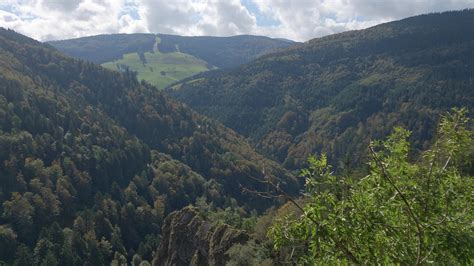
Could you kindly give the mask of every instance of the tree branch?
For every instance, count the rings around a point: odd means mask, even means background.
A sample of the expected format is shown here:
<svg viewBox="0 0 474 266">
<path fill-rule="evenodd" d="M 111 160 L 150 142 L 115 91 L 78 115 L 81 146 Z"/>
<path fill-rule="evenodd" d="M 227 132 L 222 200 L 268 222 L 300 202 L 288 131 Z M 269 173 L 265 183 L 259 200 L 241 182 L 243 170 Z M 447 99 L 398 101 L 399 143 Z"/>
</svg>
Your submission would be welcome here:
<svg viewBox="0 0 474 266">
<path fill-rule="evenodd" d="M 319 223 L 312 217 L 308 215 L 301 205 L 291 196 L 287 193 L 280 187 L 279 183 L 275 183 L 271 181 L 271 175 L 265 174 L 264 180 L 260 180 L 250 176 L 249 177 L 254 180 L 260 183 L 268 185 L 274 189 L 277 195 L 273 195 L 273 198 L 282 197 L 286 199 L 290 202 L 302 212 L 304 216 L 308 218 L 314 225 L 319 228 L 323 228 L 323 226 Z M 347 259 L 356 264 L 360 264 L 357 259 L 351 251 L 344 245 L 339 241 L 333 237 L 329 233 L 328 235 L 329 239 L 335 244 L 336 248 L 343 252 Z M 256 194 L 257 196 L 262 194 L 262 192 L 252 190 L 242 187 L 244 192 Z M 268 198 L 270 192 L 263 192 L 263 196 L 264 195 Z"/>
<path fill-rule="evenodd" d="M 387 180 L 390 185 L 395 189 L 400 196 L 407 208 L 407 211 L 410 217 L 414 222 L 416 226 L 418 239 L 417 258 L 416 265 L 421 265 L 423 242 L 423 234 L 420 222 L 415 215 L 412 209 L 411 205 L 408 201 L 405 196 L 388 174 L 386 171 L 385 167 L 382 162 L 378 157 L 376 152 L 375 152 L 371 143 L 369 146 L 370 151 L 375 162 L 379 167 L 381 171 L 382 177 Z"/>
</svg>

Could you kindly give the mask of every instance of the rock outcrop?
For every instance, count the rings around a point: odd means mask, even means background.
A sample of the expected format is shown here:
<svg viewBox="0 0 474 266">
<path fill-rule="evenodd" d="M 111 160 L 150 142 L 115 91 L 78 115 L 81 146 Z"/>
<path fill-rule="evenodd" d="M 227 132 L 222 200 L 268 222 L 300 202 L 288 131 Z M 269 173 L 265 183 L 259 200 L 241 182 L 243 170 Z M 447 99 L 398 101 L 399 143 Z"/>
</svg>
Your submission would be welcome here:
<svg viewBox="0 0 474 266">
<path fill-rule="evenodd" d="M 154 265 L 224 265 L 228 259 L 225 253 L 229 248 L 238 243 L 244 243 L 248 241 L 249 237 L 245 232 L 224 224 L 216 225 L 202 217 L 195 207 L 187 207 L 172 213 L 165 219 L 162 229 L 162 239 L 154 260 Z"/>
</svg>

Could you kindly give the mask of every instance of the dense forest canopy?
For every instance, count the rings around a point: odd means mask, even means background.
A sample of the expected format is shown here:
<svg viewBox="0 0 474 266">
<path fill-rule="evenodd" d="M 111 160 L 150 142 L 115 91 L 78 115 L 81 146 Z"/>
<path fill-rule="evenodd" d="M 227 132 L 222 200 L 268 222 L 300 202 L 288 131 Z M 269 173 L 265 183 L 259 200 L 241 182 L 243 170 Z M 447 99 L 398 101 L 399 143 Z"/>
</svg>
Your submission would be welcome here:
<svg viewBox="0 0 474 266">
<path fill-rule="evenodd" d="M 474 244 L 472 196 L 474 168 L 474 138 L 472 119 L 474 103 L 474 9 L 418 16 L 357 31 L 352 31 L 316 39 L 270 54 L 261 54 L 291 45 L 288 41 L 252 36 L 220 38 L 141 34 L 104 35 L 50 43 L 41 43 L 10 30 L 0 28 L 0 265 L 187 265 L 374 264 L 474 264 Z M 145 81 L 139 81 L 135 72 L 126 67 L 114 72 L 95 63 L 122 58 L 125 53 L 146 61 L 149 56 L 178 55 L 224 68 L 187 78 L 163 91 Z M 75 59 L 61 53 L 63 48 L 81 59 Z M 256 59 L 237 68 L 231 67 Z"/>
<path fill-rule="evenodd" d="M 150 261 L 158 245 L 163 218 L 170 212 L 195 202 L 198 197 L 217 206 L 225 207 L 232 201 L 248 210 L 262 210 L 271 205 L 272 201 L 241 194 L 240 185 L 263 189 L 254 179 L 261 178 L 263 169 L 281 178 L 287 189 L 296 192 L 298 186 L 295 177 L 276 163 L 260 155 L 240 136 L 224 126 L 198 114 L 160 92 L 155 87 L 143 82 L 138 82 L 133 72 L 119 73 L 105 69 L 95 64 L 70 58 L 52 48 L 9 30 L 0 29 L 0 176 L 0 261 L 25 265 L 75 265 L 130 261 L 135 258 Z"/>
<path fill-rule="evenodd" d="M 303 165 L 308 155 L 321 152 L 326 152 L 332 162 L 340 161 L 355 162 L 360 161 L 369 140 L 387 135 L 394 126 L 402 125 L 413 132 L 411 138 L 417 148 L 427 147 L 435 129 L 437 115 L 455 106 L 473 108 L 474 99 L 474 10 L 460 11 L 423 15 L 379 25 L 365 30 L 346 32 L 312 40 L 278 53 L 267 55 L 233 70 L 209 72 L 189 79 L 169 89 L 172 95 L 201 113 L 216 119 L 245 136 L 265 154 L 284 164 L 287 168 L 296 169 Z"/>
</svg>

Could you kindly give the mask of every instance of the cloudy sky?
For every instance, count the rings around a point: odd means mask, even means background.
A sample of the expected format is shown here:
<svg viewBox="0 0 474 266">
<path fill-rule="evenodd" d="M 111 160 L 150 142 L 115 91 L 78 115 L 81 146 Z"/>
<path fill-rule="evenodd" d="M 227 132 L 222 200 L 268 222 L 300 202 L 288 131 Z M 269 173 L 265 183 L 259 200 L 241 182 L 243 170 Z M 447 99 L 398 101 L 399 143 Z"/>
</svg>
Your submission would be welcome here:
<svg viewBox="0 0 474 266">
<path fill-rule="evenodd" d="M 284 38 L 301 41 L 347 30 L 365 28 L 379 23 L 424 13 L 469 8 L 474 8 L 474 0 L 0 0 L 0 26 L 10 28 L 39 40 L 48 40 L 63 39 L 107 33 L 128 33 L 141 32 L 164 33 L 183 35 L 202 35 L 225 36 L 241 34 L 253 34 Z"/>
</svg>

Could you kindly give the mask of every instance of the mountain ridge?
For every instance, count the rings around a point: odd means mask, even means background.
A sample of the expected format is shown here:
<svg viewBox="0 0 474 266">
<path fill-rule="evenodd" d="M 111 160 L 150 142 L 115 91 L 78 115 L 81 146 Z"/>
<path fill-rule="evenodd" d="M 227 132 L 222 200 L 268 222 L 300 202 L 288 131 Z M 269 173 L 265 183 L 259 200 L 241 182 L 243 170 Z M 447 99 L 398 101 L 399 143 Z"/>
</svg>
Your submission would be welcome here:
<svg viewBox="0 0 474 266">
<path fill-rule="evenodd" d="M 91 61 L 99 64 L 111 61 L 115 59 L 120 59 L 120 55 L 114 55 L 105 59 L 95 56 L 94 51 L 82 51 L 83 46 L 92 45 L 89 43 L 97 39 L 104 42 L 111 41 L 114 39 L 124 40 L 133 39 L 135 43 L 128 46 L 130 50 L 125 49 L 126 52 L 138 52 L 151 51 L 154 43 L 155 37 L 165 37 L 180 40 L 181 43 L 184 40 L 215 40 L 219 41 L 240 39 L 245 40 L 267 40 L 276 44 L 281 43 L 286 43 L 291 45 L 299 43 L 288 39 L 274 38 L 265 36 L 244 34 L 240 35 L 224 36 L 184 36 L 168 34 L 154 33 L 118 33 L 114 34 L 101 34 L 70 39 L 56 40 L 46 42 L 64 53 L 77 58 Z M 171 43 L 167 43 L 165 48 L 163 48 L 163 52 L 169 52 L 175 50 L 173 41 L 166 39 Z M 268 47 L 270 48 L 260 49 L 263 51 L 255 55 L 264 54 L 266 49 L 270 50 L 275 47 Z M 105 49 L 99 46 L 104 44 L 99 44 L 95 47 L 89 47 L 87 48 Z M 78 48 L 72 48 L 76 43 Z M 137 41 L 136 37 L 143 38 Z M 215 66 L 223 67 L 222 65 L 218 64 Z M 237 65 L 230 62 L 229 65 Z M 136 41 L 139 43 L 137 47 Z M 280 45 L 284 47 L 288 45 Z M 103 52 L 106 50 L 100 50 Z"/>
<path fill-rule="evenodd" d="M 151 83 L 161 89 L 174 82 L 198 73 L 218 68 L 231 68 L 247 62 L 264 54 L 293 45 L 292 41 L 275 39 L 263 36 L 243 35 L 224 37 L 200 36 L 182 36 L 166 34 L 139 33 L 137 34 L 112 34 L 92 36 L 66 40 L 47 42 L 59 50 L 73 57 L 90 61 L 100 64 L 110 69 L 121 71 L 128 69 L 138 72 L 138 77 Z"/>
<path fill-rule="evenodd" d="M 169 93 L 199 112 L 216 119 L 247 137 L 265 154 L 293 169 L 301 167 L 309 154 L 325 152 L 335 161 L 344 157 L 348 160 L 360 161 L 360 152 L 369 139 L 384 137 L 394 125 L 403 125 L 414 131 L 412 139 L 417 140 L 417 147 L 423 147 L 433 134 L 434 118 L 442 111 L 458 105 L 472 107 L 472 88 L 474 10 L 469 10 L 429 14 L 382 24 L 363 30 L 346 32 L 311 40 L 303 44 L 293 46 L 279 52 L 263 56 L 251 62 L 227 71 L 213 71 L 201 74 L 169 87 Z"/>
</svg>

